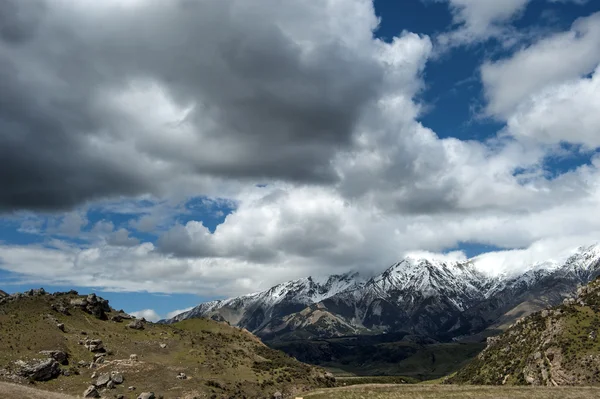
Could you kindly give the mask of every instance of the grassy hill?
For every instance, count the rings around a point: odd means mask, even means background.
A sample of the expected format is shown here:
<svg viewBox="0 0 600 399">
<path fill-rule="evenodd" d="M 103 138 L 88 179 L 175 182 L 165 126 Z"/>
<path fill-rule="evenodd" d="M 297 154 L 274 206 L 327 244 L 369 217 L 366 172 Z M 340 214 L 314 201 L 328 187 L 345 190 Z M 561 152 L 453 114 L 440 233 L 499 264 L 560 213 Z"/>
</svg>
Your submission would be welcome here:
<svg viewBox="0 0 600 399">
<path fill-rule="evenodd" d="M 129 316 L 108 307 L 108 303 L 100 298 L 86 298 L 71 292 L 50 295 L 38 289 L 25 294 L 0 298 L 0 380 L 22 383 L 32 383 L 45 390 L 80 396 L 92 383 L 100 384 L 97 390 L 104 397 L 136 398 L 142 392 L 151 392 L 169 398 L 191 398 L 196 397 L 219 398 L 271 398 L 278 391 L 286 397 L 311 389 L 333 385 L 335 380 L 325 371 L 299 362 L 281 352 L 268 348 L 257 338 L 248 332 L 214 321 L 202 319 L 187 320 L 173 325 L 160 325 L 133 319 Z M 119 375 L 123 376 L 124 382 L 107 384 L 100 379 L 113 375 L 113 380 L 120 381 Z M 39 363 L 46 363 L 41 373 L 34 370 Z M 61 353 L 69 356 L 65 362 Z M 51 360 L 53 355 L 58 361 Z"/>
<path fill-rule="evenodd" d="M 600 279 L 596 279 L 588 285 L 579 289 L 576 298 L 566 300 L 562 305 L 535 313 L 519 320 L 500 336 L 489 338 L 487 348 L 472 362 L 447 380 L 452 383 L 507 385 L 600 385 Z"/>
</svg>

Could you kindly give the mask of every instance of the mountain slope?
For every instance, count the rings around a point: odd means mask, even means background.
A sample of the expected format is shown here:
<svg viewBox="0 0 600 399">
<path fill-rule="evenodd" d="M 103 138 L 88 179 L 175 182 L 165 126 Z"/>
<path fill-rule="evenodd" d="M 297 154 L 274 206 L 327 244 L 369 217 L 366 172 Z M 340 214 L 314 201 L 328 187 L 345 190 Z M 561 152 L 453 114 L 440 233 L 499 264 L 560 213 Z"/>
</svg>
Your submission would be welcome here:
<svg viewBox="0 0 600 399">
<path fill-rule="evenodd" d="M 409 257 L 393 265 L 381 274 L 363 282 L 352 275 L 332 276 L 324 286 L 316 283 L 310 278 L 284 283 L 263 292 L 242 297 L 203 304 L 168 321 L 172 322 L 193 317 L 212 317 L 249 330 L 266 339 L 284 339 L 332 337 L 364 333 L 383 333 L 404 331 L 445 341 L 475 334 L 496 326 L 489 334 L 518 317 L 546 306 L 556 304 L 575 291 L 576 287 L 589 281 L 600 273 L 600 245 L 579 249 L 567 259 L 551 260 L 533 265 L 521 274 L 490 276 L 479 271 L 477 258 L 464 262 L 445 262 L 434 259 Z"/>
<path fill-rule="evenodd" d="M 42 290 L 32 290 L 23 294 L 16 294 L 0 299 L 0 380 L 23 383 L 35 380 L 39 388 L 79 396 L 90 386 L 104 397 L 115 397 L 120 394 L 133 398 L 145 391 L 172 397 L 271 397 L 278 391 L 288 396 L 316 387 L 331 386 L 334 381 L 322 370 L 303 364 L 278 351 L 268 348 L 256 337 L 246 331 L 210 320 L 200 319 L 186 320 L 169 326 L 145 322 L 110 308 L 107 301 L 93 295 L 81 297 L 76 292 L 49 294 Z M 128 391 L 129 385 L 136 388 Z"/>
<path fill-rule="evenodd" d="M 488 338 L 488 346 L 476 359 L 446 382 L 452 383 L 528 385 L 581 385 L 600 384 L 600 278 L 577 290 L 577 298 L 566 299 L 562 305 L 535 313 L 525 318 L 521 318 L 504 333 L 497 337 Z"/>
</svg>

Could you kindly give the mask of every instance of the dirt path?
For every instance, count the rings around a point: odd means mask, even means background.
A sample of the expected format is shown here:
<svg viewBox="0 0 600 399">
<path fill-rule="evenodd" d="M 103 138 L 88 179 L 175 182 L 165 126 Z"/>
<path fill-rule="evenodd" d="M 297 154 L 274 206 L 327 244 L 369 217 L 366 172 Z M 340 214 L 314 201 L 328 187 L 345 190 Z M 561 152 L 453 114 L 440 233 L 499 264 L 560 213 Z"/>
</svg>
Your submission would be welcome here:
<svg viewBox="0 0 600 399">
<path fill-rule="evenodd" d="M 49 392 L 25 386 L 16 384 L 12 384 L 3 382 L 0 382 L 0 398 L 5 399 L 75 399 L 75 397 L 56 393 Z"/>
</svg>

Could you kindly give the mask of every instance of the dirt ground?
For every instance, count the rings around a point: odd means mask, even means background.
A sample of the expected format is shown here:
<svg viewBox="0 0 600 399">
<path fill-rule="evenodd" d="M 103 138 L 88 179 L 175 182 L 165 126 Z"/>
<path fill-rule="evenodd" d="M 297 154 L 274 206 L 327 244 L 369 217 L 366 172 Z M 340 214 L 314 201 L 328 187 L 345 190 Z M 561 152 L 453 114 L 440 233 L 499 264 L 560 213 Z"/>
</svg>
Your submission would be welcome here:
<svg viewBox="0 0 600 399">
<path fill-rule="evenodd" d="M 75 399 L 75 397 L 56 393 L 49 392 L 21 385 L 2 382 L 0 382 L 0 398 L 7 399 Z"/>
</svg>

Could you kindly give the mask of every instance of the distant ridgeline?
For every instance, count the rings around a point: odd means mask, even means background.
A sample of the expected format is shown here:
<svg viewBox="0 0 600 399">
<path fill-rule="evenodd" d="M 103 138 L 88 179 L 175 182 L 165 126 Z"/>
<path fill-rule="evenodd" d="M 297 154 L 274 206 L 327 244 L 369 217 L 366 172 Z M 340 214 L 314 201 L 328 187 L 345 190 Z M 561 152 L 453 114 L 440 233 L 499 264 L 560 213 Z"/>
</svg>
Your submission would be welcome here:
<svg viewBox="0 0 600 399">
<path fill-rule="evenodd" d="M 553 260 L 533 265 L 521 274 L 492 276 L 480 272 L 472 260 L 464 262 L 444 262 L 431 258 L 407 258 L 392 266 L 380 275 L 365 281 L 357 274 L 334 275 L 322 283 L 309 277 L 281 284 L 259 293 L 202 304 L 163 323 L 171 323 L 191 318 L 204 317 L 227 322 L 234 326 L 245 328 L 267 341 L 327 338 L 356 335 L 402 332 L 447 342 L 479 334 L 476 338 L 480 340 L 501 331 L 518 318 L 551 305 L 557 305 L 565 298 L 574 295 L 577 286 L 587 283 L 600 274 L 600 248 L 598 245 L 580 249 L 567 260 Z"/>
</svg>

